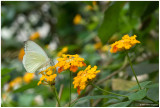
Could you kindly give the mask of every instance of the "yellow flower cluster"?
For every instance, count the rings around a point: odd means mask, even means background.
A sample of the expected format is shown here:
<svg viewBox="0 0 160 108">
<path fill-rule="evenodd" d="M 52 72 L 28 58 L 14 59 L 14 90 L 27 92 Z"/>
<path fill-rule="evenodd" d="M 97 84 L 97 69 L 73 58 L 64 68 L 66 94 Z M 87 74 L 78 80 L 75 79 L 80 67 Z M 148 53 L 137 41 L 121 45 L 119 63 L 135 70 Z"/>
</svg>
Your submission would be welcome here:
<svg viewBox="0 0 160 108">
<path fill-rule="evenodd" d="M 137 35 L 136 37 L 136 35 L 129 37 L 129 35 L 124 35 L 121 40 L 117 41 L 109 46 L 111 46 L 110 52 L 112 53 L 116 53 L 117 51 L 128 50 L 129 49 L 137 43 L 140 43 L 140 41 L 136 40 Z"/>
<path fill-rule="evenodd" d="M 77 89 L 78 94 L 80 94 L 80 91 L 84 89 L 86 88 L 84 87 L 86 87 L 88 82 L 96 77 L 96 74 L 100 72 L 100 70 L 96 70 L 97 68 L 97 66 L 94 66 L 92 69 L 90 64 L 83 72 L 83 70 L 78 72 L 77 76 L 75 77 L 73 82 L 74 86 L 74 88 L 78 88 Z"/>
<path fill-rule="evenodd" d="M 39 38 L 40 36 L 39 32 L 36 32 L 32 34 L 29 39 L 31 40 L 35 40 Z"/>
<path fill-rule="evenodd" d="M 40 80 L 37 85 L 44 84 L 45 85 L 49 84 L 47 85 L 54 85 L 55 83 L 55 76 L 56 78 L 57 74 L 55 74 L 56 69 L 55 66 L 51 66 L 49 67 L 45 70 L 40 72 L 39 74 L 42 74 L 42 78 L 41 76 Z"/>
<path fill-rule="evenodd" d="M 23 80 L 22 77 L 16 77 L 16 78 L 12 80 L 9 84 L 8 90 L 7 91 L 13 90 L 12 89 L 16 86 L 17 86 L 21 84 Z"/>
<path fill-rule="evenodd" d="M 35 76 L 35 74 L 33 73 L 29 73 L 27 71 L 23 77 L 24 82 L 29 83 L 30 83 Z"/>
<path fill-rule="evenodd" d="M 60 52 L 58 52 L 57 56 L 59 57 L 63 56 L 61 55 L 64 54 L 68 51 L 68 47 L 64 47 Z"/>
<path fill-rule="evenodd" d="M 80 24 L 80 23 L 82 19 L 81 15 L 79 14 L 78 14 L 74 17 L 73 22 L 75 25 Z"/>
<path fill-rule="evenodd" d="M 63 54 L 62 57 L 57 59 L 58 61 L 58 63 L 54 66 L 56 67 L 60 67 L 58 69 L 58 73 L 60 73 L 65 70 L 70 69 L 70 71 L 75 72 L 78 70 L 78 67 L 82 67 L 87 65 L 83 62 L 85 60 L 82 58 L 78 56 L 80 55 L 75 54 L 77 55 L 67 55 Z"/>
</svg>

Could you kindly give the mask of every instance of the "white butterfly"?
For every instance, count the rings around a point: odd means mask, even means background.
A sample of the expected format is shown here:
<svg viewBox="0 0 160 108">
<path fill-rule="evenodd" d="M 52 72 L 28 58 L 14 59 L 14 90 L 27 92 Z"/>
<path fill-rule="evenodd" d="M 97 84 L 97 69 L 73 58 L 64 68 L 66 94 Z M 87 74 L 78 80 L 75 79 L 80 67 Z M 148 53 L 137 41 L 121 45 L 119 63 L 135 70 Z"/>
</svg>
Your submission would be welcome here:
<svg viewBox="0 0 160 108">
<path fill-rule="evenodd" d="M 23 64 L 27 72 L 32 73 L 36 72 L 36 71 L 44 68 L 50 66 L 50 60 L 47 55 L 41 47 L 34 42 L 29 40 L 30 41 L 26 41 L 25 44 L 24 48 L 25 54 L 23 57 Z"/>
</svg>

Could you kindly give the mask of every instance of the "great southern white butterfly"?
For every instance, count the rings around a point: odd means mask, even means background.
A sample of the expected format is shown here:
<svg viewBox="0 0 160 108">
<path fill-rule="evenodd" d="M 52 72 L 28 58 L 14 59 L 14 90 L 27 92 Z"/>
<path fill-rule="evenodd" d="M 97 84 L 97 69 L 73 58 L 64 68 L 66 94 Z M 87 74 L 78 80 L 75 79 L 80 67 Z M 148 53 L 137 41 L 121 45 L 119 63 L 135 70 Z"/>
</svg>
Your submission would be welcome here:
<svg viewBox="0 0 160 108">
<path fill-rule="evenodd" d="M 26 40 L 24 47 L 25 55 L 23 57 L 23 64 L 27 72 L 32 73 L 33 73 L 39 70 L 42 70 L 47 67 L 50 66 L 51 61 L 48 57 L 46 53 L 44 51 L 39 45 L 32 41 L 28 40 L 27 42 Z"/>
</svg>

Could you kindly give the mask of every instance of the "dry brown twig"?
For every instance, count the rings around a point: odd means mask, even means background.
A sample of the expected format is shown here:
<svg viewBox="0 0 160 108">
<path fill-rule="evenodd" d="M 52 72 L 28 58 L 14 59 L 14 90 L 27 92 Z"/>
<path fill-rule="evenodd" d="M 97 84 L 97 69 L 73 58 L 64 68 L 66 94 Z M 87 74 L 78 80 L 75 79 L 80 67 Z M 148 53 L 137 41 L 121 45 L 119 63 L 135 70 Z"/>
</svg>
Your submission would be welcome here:
<svg viewBox="0 0 160 108">
<path fill-rule="evenodd" d="M 63 90 L 64 86 L 65 85 L 61 84 L 59 94 L 58 96 L 60 100 Z M 56 107 L 58 107 L 58 103 L 56 101 Z"/>
</svg>

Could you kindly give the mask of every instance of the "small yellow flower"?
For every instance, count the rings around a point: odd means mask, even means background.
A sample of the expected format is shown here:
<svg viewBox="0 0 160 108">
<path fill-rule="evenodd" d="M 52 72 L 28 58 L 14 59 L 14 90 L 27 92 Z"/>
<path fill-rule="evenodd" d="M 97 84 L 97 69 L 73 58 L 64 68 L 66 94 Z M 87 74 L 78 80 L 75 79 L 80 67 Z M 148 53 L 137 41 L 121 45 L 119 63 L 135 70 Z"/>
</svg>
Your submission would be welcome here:
<svg viewBox="0 0 160 108">
<path fill-rule="evenodd" d="M 97 5 L 97 3 L 98 2 L 94 1 L 92 2 L 93 6 Z"/>
<path fill-rule="evenodd" d="M 23 77 L 23 81 L 27 83 L 30 83 L 35 76 L 35 74 L 33 73 L 29 73 L 27 71 Z"/>
<path fill-rule="evenodd" d="M 108 45 L 104 45 L 103 47 L 102 42 L 98 42 L 94 44 L 94 48 L 97 50 L 100 50 L 101 52 L 105 52 L 109 50 L 110 48 L 110 46 Z"/>
<path fill-rule="evenodd" d="M 93 10 L 95 5 L 97 5 L 97 2 L 96 1 L 92 1 L 93 6 L 89 5 L 86 6 L 86 9 L 89 10 Z"/>
<path fill-rule="evenodd" d="M 39 85 L 43 83 L 40 81 L 39 81 L 37 85 L 39 86 Z"/>
<path fill-rule="evenodd" d="M 87 5 L 86 8 L 88 10 L 93 10 L 93 7 L 89 5 Z"/>
<path fill-rule="evenodd" d="M 59 57 L 63 56 L 61 55 L 67 53 L 68 49 L 67 45 L 66 47 L 65 47 L 59 52 L 58 52 L 57 56 Z"/>
<path fill-rule="evenodd" d="M 117 41 L 109 46 L 111 46 L 110 52 L 113 53 L 115 53 L 119 51 L 126 50 L 128 50 L 129 49 L 137 43 L 140 43 L 140 41 L 136 40 L 137 35 L 136 37 L 136 35 L 129 37 L 129 35 L 124 35 L 121 40 Z"/>
<path fill-rule="evenodd" d="M 79 14 L 78 14 L 74 17 L 73 22 L 75 25 L 80 24 L 80 23 L 82 19 L 81 15 Z"/>
<path fill-rule="evenodd" d="M 54 80 L 57 75 L 58 74 L 56 74 L 52 74 L 54 75 L 46 76 L 47 81 L 51 82 L 52 80 L 53 82 L 53 78 Z"/>
<path fill-rule="evenodd" d="M 12 87 L 16 85 L 17 84 L 23 83 L 22 82 L 22 77 L 19 77 L 15 78 L 15 79 L 11 81 L 9 85 Z"/>
<path fill-rule="evenodd" d="M 102 43 L 100 42 L 96 42 L 98 43 L 94 44 L 94 48 L 97 49 L 101 48 L 102 47 Z"/>
<path fill-rule="evenodd" d="M 29 39 L 31 40 L 35 40 L 39 38 L 40 36 L 39 32 L 36 32 L 32 34 Z"/>
<path fill-rule="evenodd" d="M 58 61 L 58 62 L 55 66 L 55 67 L 59 67 L 58 72 L 59 73 L 60 73 L 65 70 L 70 69 L 70 71 L 75 72 L 78 70 L 78 67 L 82 67 L 87 65 L 83 62 L 84 60 L 84 59 L 79 57 L 79 55 L 75 54 L 77 55 L 67 55 L 63 54 L 62 57 L 57 59 Z"/>
<path fill-rule="evenodd" d="M 24 51 L 24 47 L 23 49 L 22 47 L 19 53 L 18 58 L 21 62 L 23 59 L 23 57 L 25 53 Z"/>
<path fill-rule="evenodd" d="M 50 70 L 45 74 L 49 75 L 52 75 L 52 70 Z"/>
<path fill-rule="evenodd" d="M 86 87 L 88 82 L 92 80 L 96 77 L 96 74 L 100 72 L 100 70 L 96 70 L 97 68 L 97 66 L 94 66 L 92 69 L 90 64 L 83 72 L 83 70 L 78 72 L 77 76 L 75 78 L 74 76 L 74 81 L 73 82 L 74 88 L 78 88 L 77 89 L 78 94 L 80 94 L 80 91 L 84 89 L 86 88 L 84 87 Z"/>
<path fill-rule="evenodd" d="M 44 84 L 45 85 L 49 84 L 47 85 L 54 85 L 55 83 L 55 79 L 57 75 L 58 74 L 55 74 L 56 69 L 55 66 L 51 66 L 49 67 L 45 70 L 40 72 L 39 74 L 42 74 L 42 78 L 41 76 L 40 80 L 37 85 Z"/>
<path fill-rule="evenodd" d="M 13 90 L 12 89 L 16 86 L 17 86 L 21 84 L 23 80 L 22 77 L 16 77 L 16 78 L 12 80 L 9 84 L 8 90 L 7 91 Z"/>
<path fill-rule="evenodd" d="M 104 45 L 101 49 L 102 53 L 103 52 L 109 51 L 110 47 L 109 45 Z"/>
<path fill-rule="evenodd" d="M 2 96 L 3 101 L 6 101 L 7 97 L 7 93 L 3 93 Z"/>
</svg>

